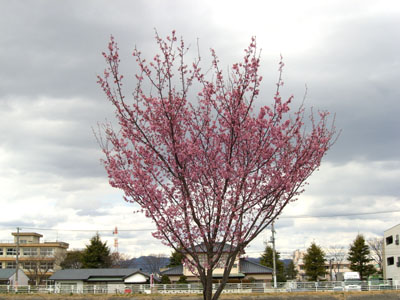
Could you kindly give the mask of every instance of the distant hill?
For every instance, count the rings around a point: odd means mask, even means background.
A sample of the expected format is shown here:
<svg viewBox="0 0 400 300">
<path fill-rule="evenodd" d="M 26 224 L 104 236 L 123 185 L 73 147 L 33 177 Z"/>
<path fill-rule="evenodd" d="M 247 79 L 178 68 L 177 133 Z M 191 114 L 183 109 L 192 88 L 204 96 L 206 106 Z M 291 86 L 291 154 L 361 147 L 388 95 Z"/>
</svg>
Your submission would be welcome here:
<svg viewBox="0 0 400 300">
<path fill-rule="evenodd" d="M 259 264 L 260 262 L 260 258 L 248 257 L 245 259 L 251 262 Z"/>
<path fill-rule="evenodd" d="M 126 268 L 137 268 L 147 273 L 156 273 L 161 268 L 165 268 L 169 263 L 169 259 L 168 257 L 146 256 L 140 256 L 142 257 L 134 258 L 124 262 L 123 266 Z"/>
</svg>

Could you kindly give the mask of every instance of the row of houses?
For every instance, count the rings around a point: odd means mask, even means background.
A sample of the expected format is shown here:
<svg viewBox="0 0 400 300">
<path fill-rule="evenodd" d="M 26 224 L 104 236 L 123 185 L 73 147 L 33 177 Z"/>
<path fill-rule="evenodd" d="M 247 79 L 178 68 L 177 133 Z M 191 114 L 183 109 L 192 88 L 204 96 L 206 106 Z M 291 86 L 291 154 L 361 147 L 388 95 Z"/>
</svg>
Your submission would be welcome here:
<svg viewBox="0 0 400 300">
<path fill-rule="evenodd" d="M 85 283 L 95 284 L 99 285 L 98 279 L 102 278 L 104 279 L 111 278 L 120 284 L 129 283 L 149 283 L 150 279 L 150 275 L 143 272 L 139 269 L 102 269 L 62 270 L 60 265 L 64 258 L 69 247 L 68 243 L 62 242 L 41 242 L 42 235 L 37 233 L 17 233 L 13 232 L 14 242 L 0 243 L 0 284 L 15 284 L 15 273 L 18 258 L 18 265 L 21 270 L 18 274 L 18 285 L 37 284 L 41 284 L 51 281 L 56 281 L 63 282 L 68 285 L 72 283 L 79 288 Z M 272 279 L 272 269 L 253 262 L 246 259 L 237 257 L 229 278 L 230 282 L 270 282 Z M 159 276 L 166 275 L 170 278 L 171 283 L 176 283 L 181 276 L 185 276 L 188 282 L 199 282 L 198 278 L 187 268 L 183 266 L 179 267 L 163 270 Z M 216 283 L 222 278 L 223 268 L 214 270 L 213 275 Z M 201 247 L 197 249 L 201 254 Z"/>
<path fill-rule="evenodd" d="M 17 243 L 19 248 L 18 255 L 18 265 L 21 270 L 18 274 L 18 284 L 28 283 L 33 284 L 43 283 L 49 280 L 63 282 L 69 285 L 74 282 L 77 287 L 82 286 L 86 283 L 101 283 L 95 280 L 111 278 L 120 284 L 129 283 L 149 283 L 151 279 L 149 274 L 144 273 L 139 269 L 97 269 L 75 270 L 61 270 L 60 264 L 64 258 L 69 245 L 64 242 L 40 242 L 42 235 L 37 233 L 11 233 L 14 237 L 14 243 L 0 243 L 0 285 L 5 283 L 12 284 L 15 280 L 15 275 L 17 255 Z M 384 232 L 383 254 L 383 271 L 384 279 L 391 280 L 400 280 L 400 224 L 389 229 Z M 244 258 L 237 257 L 229 278 L 229 282 L 272 282 L 272 269 L 261 265 Z M 189 283 L 198 282 L 198 278 L 185 266 L 180 266 L 164 270 L 159 274 L 168 276 L 172 284 L 176 282 L 184 275 Z M 328 258 L 326 266 L 327 272 L 325 280 L 334 281 L 337 273 L 350 271 L 350 263 L 345 260 L 339 261 Z M 294 252 L 293 261 L 298 271 L 298 280 L 306 280 L 305 275 L 303 259 L 304 252 L 298 250 Z M 223 272 L 222 268 L 214 270 L 213 277 L 216 284 L 221 279 Z"/>
</svg>

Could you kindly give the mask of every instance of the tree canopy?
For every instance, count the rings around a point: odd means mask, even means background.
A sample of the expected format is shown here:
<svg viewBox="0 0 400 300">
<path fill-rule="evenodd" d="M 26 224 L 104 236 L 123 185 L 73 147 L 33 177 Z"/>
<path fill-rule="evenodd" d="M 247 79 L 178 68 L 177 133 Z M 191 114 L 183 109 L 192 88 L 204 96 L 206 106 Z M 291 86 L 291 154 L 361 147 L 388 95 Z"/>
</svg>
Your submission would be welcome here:
<svg viewBox="0 0 400 300">
<path fill-rule="evenodd" d="M 184 258 L 184 255 L 181 253 L 177 251 L 173 251 L 169 259 L 169 264 L 166 266 L 170 268 L 178 266 L 183 264 L 182 262 Z"/>
<path fill-rule="evenodd" d="M 283 262 L 283 261 L 280 260 L 280 253 L 276 251 L 275 250 L 276 271 L 277 282 L 286 282 L 285 266 Z M 273 250 L 271 246 L 267 245 L 266 246 L 265 250 L 260 259 L 260 264 L 266 266 L 270 268 L 273 268 Z"/>
<path fill-rule="evenodd" d="M 292 280 L 296 279 L 296 277 L 298 273 L 294 264 L 293 260 L 290 260 L 285 269 L 286 277 L 287 279 Z"/>
<path fill-rule="evenodd" d="M 305 130 L 304 111 L 302 106 L 289 115 L 292 97 L 283 100 L 279 92 L 283 84 L 282 75 L 283 61 L 280 62 L 276 91 L 269 106 L 265 101 L 256 109 L 255 103 L 259 95 L 262 77 L 259 73 L 260 59 L 255 37 L 244 51 L 244 57 L 241 62 L 233 64 L 228 74 L 224 75 L 215 51 L 211 49 L 211 68 L 202 69 L 200 55 L 189 63 L 187 56 L 188 49 L 183 39 L 178 40 L 174 32 L 164 40 L 156 33 L 159 52 L 148 61 L 137 48 L 133 53 L 140 70 L 136 76 L 136 88 L 129 93 L 133 99 L 126 98 L 124 77 L 119 70 L 120 61 L 118 45 L 112 36 L 109 43 L 107 53 L 103 53 L 107 66 L 102 76 L 98 76 L 98 82 L 115 109 L 119 128 L 115 129 L 111 124 L 103 124 L 104 137 L 99 136 L 99 142 L 105 155 L 104 163 L 111 185 L 124 191 L 126 201 L 138 204 L 145 215 L 153 220 L 158 229 L 152 235 L 185 256 L 185 263 L 202 281 L 204 299 L 218 298 L 226 283 L 237 256 L 281 213 L 283 208 L 300 194 L 308 177 L 319 167 L 322 158 L 332 144 L 336 130 L 330 125 L 328 112 L 321 111 L 310 116 L 309 127 Z M 212 271 L 223 263 L 225 267 L 220 285 L 212 295 Z M 206 262 L 195 251 L 200 244 L 204 247 Z M 229 253 L 221 263 L 224 251 Z"/>
<path fill-rule="evenodd" d="M 90 243 L 84 250 L 82 256 L 82 268 L 108 268 L 112 266 L 112 261 L 109 248 L 106 244 L 108 242 L 102 242 L 100 237 L 98 233 L 93 237 L 91 238 Z"/>
<path fill-rule="evenodd" d="M 323 250 L 317 245 L 313 242 L 307 250 L 303 258 L 305 271 L 306 276 L 308 277 L 310 281 L 318 281 L 320 276 L 325 276 L 326 272 L 325 263 L 325 254 Z"/>
<path fill-rule="evenodd" d="M 373 260 L 370 257 L 370 250 L 368 245 L 366 244 L 364 236 L 360 234 L 358 234 L 353 242 L 350 246 L 350 250 L 349 250 L 347 259 L 350 261 L 350 269 L 353 271 L 359 272 L 361 280 L 367 279 L 372 274 L 376 273 L 376 269 L 369 263 Z"/>
<path fill-rule="evenodd" d="M 82 261 L 83 251 L 81 250 L 70 250 L 72 251 L 68 251 L 64 259 L 61 263 L 60 266 L 62 269 L 80 269 L 82 266 Z"/>
</svg>

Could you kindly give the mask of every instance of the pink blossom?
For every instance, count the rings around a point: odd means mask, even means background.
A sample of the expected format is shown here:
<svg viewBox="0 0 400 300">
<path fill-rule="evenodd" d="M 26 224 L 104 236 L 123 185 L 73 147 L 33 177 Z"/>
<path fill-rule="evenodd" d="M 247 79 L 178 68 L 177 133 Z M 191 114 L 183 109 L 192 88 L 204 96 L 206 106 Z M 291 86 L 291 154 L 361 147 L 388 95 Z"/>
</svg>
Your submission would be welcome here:
<svg viewBox="0 0 400 300">
<path fill-rule="evenodd" d="M 105 157 L 103 161 L 111 185 L 124 191 L 126 201 L 138 203 L 145 214 L 155 222 L 157 229 L 153 236 L 186 256 L 186 263 L 200 279 L 205 287 L 205 299 L 211 299 L 209 273 L 219 265 L 227 266 L 222 281 L 223 288 L 236 257 L 242 253 L 245 247 L 279 215 L 287 204 L 297 199 L 310 175 L 318 168 L 324 155 L 332 144 L 335 131 L 334 125 L 328 125 L 328 112 L 320 112 L 317 119 L 311 114 L 312 128 L 305 132 L 303 121 L 304 111 L 302 107 L 289 115 L 292 97 L 284 101 L 281 96 L 283 61 L 279 62 L 279 77 L 272 107 L 262 106 L 258 112 L 253 105 L 257 99 L 262 78 L 258 73 L 260 61 L 254 37 L 246 50 L 243 61 L 233 65 L 230 73 L 224 76 L 215 51 L 211 48 L 212 72 L 201 72 L 199 57 L 189 64 L 184 63 L 186 48 L 182 38 L 176 47 L 176 33 L 164 39 L 155 34 L 160 51 L 149 64 L 136 49 L 133 53 L 141 72 L 136 75 L 137 83 L 131 100 L 126 100 L 122 88 L 123 77 L 119 72 L 119 58 L 117 45 L 112 37 L 105 57 L 107 68 L 102 76 L 98 76 L 98 82 L 115 108 L 116 117 L 121 128 L 115 131 L 110 125 L 106 126 L 105 139 L 102 146 Z M 202 262 L 194 249 L 199 245 L 204 245 L 207 255 L 207 262 Z M 229 254 L 221 262 L 222 249 L 215 250 L 216 245 L 229 248 Z M 142 88 L 146 83 L 153 87 L 146 94 Z M 189 95 L 197 95 L 198 104 L 188 99 Z M 195 81 L 202 89 L 192 93 Z M 213 296 L 215 300 L 223 290 L 219 289 Z"/>
</svg>

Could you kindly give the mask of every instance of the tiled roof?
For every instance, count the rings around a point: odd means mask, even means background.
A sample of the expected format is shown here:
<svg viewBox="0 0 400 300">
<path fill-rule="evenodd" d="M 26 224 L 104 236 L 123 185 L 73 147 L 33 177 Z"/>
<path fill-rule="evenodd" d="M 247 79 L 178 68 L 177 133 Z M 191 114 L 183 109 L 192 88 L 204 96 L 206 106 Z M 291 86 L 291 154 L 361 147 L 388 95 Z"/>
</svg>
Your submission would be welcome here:
<svg viewBox="0 0 400 300">
<path fill-rule="evenodd" d="M 112 277 L 114 278 L 118 277 L 122 279 L 136 273 L 140 273 L 147 277 L 151 276 L 143 272 L 138 269 L 114 269 L 109 268 L 105 269 L 70 269 L 60 270 L 54 273 L 49 279 L 52 280 L 84 280 L 82 281 L 88 280 L 92 277 L 99 277 L 108 278 Z"/>
<path fill-rule="evenodd" d="M 248 260 L 242 258 L 241 260 L 240 258 L 240 272 L 247 274 L 272 274 L 273 270 L 270 268 L 257 263 L 252 262 Z"/>
<path fill-rule="evenodd" d="M 250 261 L 243 258 L 239 260 L 239 267 L 240 273 L 247 274 L 272 274 L 273 270 L 270 268 Z M 178 276 L 183 275 L 183 267 L 182 265 L 180 266 L 174 267 L 161 272 L 161 275 Z"/>
<path fill-rule="evenodd" d="M 11 276 L 15 274 L 15 269 L 0 269 L 0 280 L 8 280 Z"/>
<path fill-rule="evenodd" d="M 167 275 L 172 276 L 174 275 L 179 276 L 183 275 L 183 265 L 181 265 L 179 266 L 173 267 L 164 271 L 160 272 L 161 275 Z"/>
</svg>

